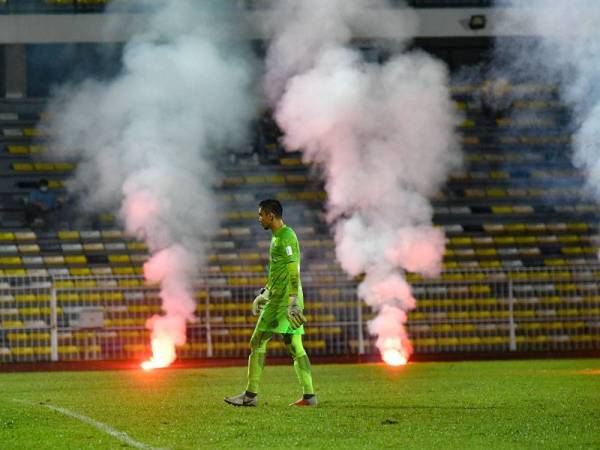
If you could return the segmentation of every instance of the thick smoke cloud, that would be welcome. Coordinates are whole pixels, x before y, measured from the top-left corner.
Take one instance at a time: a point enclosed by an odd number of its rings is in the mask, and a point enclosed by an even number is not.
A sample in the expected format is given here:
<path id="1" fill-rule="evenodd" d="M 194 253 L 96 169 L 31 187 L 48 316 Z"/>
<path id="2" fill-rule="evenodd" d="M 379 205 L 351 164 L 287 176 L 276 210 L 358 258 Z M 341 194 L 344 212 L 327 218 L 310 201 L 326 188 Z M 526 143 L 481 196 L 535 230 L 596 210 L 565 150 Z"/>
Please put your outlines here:
<path id="1" fill-rule="evenodd" d="M 195 304 L 192 295 L 192 282 L 205 258 L 206 241 L 217 228 L 217 209 L 211 189 L 216 177 L 212 160 L 216 151 L 243 145 L 247 137 L 248 125 L 255 113 L 252 89 L 254 72 L 253 65 L 242 45 L 227 39 L 228 30 L 233 28 L 227 10 L 212 7 L 219 2 L 177 1 L 153 2 L 153 12 L 124 47 L 122 72 L 108 83 L 90 80 L 75 86 L 64 86 L 54 98 L 51 108 L 56 139 L 54 149 L 59 157 L 77 157 L 81 161 L 70 185 L 72 192 L 83 194 L 85 210 L 95 211 L 118 206 L 126 231 L 146 241 L 152 257 L 144 267 L 146 279 L 161 284 L 163 315 L 152 318 L 148 323 L 153 332 L 153 348 L 164 348 L 164 360 L 155 354 L 155 365 L 168 365 L 175 356 L 173 345 L 185 344 L 186 322 L 193 319 Z"/>
<path id="2" fill-rule="evenodd" d="M 585 173 L 588 189 L 596 198 L 600 198 L 600 27 L 600 4 L 593 0 L 579 0 L 550 2 L 539 0 L 513 0 L 502 2 L 502 6 L 510 6 L 501 10 L 498 26 L 519 35 L 525 30 L 535 38 L 498 39 L 495 51 L 494 68 L 511 74 L 513 78 L 558 85 L 562 100 L 572 109 L 572 133 L 573 163 Z"/>
<path id="3" fill-rule="evenodd" d="M 347 273 L 354 276 L 365 273 L 365 277 L 359 288 L 359 295 L 378 312 L 378 317 L 370 323 L 370 331 L 379 336 L 377 344 L 386 359 L 395 361 L 407 357 L 411 351 L 404 327 L 406 312 L 415 307 L 415 300 L 404 277 L 405 270 L 432 276 L 439 273 L 444 250 L 444 233 L 432 226 L 432 209 L 429 199 L 445 181 L 450 170 L 458 166 L 461 160 L 454 130 L 458 119 L 449 95 L 447 70 L 444 65 L 423 52 L 404 50 L 408 40 L 416 31 L 416 19 L 410 9 L 396 9 L 393 14 L 385 2 L 364 0 L 352 1 L 275 1 L 270 31 L 272 39 L 267 58 L 266 92 L 275 109 L 276 120 L 284 131 L 286 149 L 301 150 L 305 162 L 317 164 L 322 170 L 328 196 L 327 219 L 335 233 L 337 259 Z M 353 36 L 369 34 L 369 23 L 360 19 L 383 9 L 385 20 L 372 22 L 378 35 L 382 29 L 401 49 L 384 64 L 369 64 L 350 44 Z"/>

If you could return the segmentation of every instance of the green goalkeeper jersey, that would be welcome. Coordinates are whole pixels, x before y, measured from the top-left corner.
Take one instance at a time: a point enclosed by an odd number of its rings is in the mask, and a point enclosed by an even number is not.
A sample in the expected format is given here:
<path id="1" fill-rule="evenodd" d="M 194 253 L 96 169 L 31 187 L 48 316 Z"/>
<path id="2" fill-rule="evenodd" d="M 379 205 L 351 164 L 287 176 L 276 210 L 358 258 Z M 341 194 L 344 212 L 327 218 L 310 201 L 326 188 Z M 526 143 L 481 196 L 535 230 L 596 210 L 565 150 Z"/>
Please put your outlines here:
<path id="1" fill-rule="evenodd" d="M 270 303 L 288 305 L 290 295 L 296 295 L 299 307 L 303 309 L 303 295 L 300 277 L 300 264 L 301 260 L 300 249 L 297 237 L 293 229 L 285 225 L 274 233 L 271 240 L 270 249 L 268 277 L 266 286 L 269 291 L 269 297 Z"/>

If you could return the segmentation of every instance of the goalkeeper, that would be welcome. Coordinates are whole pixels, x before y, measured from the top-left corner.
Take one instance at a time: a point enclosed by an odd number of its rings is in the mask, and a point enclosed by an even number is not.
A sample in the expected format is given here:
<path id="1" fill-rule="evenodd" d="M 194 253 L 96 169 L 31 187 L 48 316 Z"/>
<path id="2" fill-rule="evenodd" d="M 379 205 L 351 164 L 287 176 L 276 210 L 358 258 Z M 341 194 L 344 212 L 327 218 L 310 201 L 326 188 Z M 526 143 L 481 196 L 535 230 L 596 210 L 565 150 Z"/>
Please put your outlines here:
<path id="1" fill-rule="evenodd" d="M 300 278 L 300 250 L 295 232 L 282 221 L 282 206 L 278 200 L 268 199 L 259 203 L 259 222 L 264 229 L 272 232 L 267 283 L 253 302 L 252 309 L 255 315 L 260 314 L 250 342 L 251 351 L 248 362 L 248 382 L 246 391 L 239 395 L 225 398 L 226 403 L 236 406 L 258 406 L 257 397 L 261 375 L 264 367 L 267 345 L 275 333 L 281 334 L 287 350 L 293 358 L 295 371 L 303 390 L 303 397 L 289 406 L 317 406 L 317 401 L 313 387 L 310 362 L 302 343 L 303 325 L 306 319 L 303 314 L 303 296 Z"/>

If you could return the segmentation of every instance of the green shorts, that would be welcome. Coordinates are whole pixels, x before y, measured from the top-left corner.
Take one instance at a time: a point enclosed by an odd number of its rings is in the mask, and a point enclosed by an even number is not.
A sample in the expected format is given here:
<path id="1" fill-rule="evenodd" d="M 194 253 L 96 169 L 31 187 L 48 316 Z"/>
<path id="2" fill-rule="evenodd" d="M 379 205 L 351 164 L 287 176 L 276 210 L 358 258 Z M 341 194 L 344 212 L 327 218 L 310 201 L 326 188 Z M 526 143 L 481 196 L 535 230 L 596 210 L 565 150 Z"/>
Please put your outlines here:
<path id="1" fill-rule="evenodd" d="M 256 330 L 265 332 L 269 332 L 283 334 L 304 334 L 304 327 L 302 326 L 296 329 L 292 329 L 287 317 L 287 306 L 285 305 L 268 302 L 264 308 L 258 319 Z"/>

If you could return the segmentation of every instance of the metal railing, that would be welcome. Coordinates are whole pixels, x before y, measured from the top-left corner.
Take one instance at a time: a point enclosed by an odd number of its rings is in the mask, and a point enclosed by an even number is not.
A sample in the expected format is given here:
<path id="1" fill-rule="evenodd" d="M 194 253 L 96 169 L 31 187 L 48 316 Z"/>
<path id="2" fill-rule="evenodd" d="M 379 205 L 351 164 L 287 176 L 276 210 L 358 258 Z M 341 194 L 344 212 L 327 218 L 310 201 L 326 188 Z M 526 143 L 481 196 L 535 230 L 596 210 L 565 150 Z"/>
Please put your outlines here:
<path id="1" fill-rule="evenodd" d="M 445 272 L 440 279 L 411 281 L 418 307 L 409 314 L 408 330 L 416 353 L 600 349 L 600 267 L 565 267 L 499 271 L 469 270 Z M 144 327 L 148 318 L 161 312 L 158 286 L 147 286 L 140 277 L 0 277 L 0 362 L 118 359 L 141 359 L 150 356 L 149 331 Z M 242 357 L 247 355 L 248 342 L 256 321 L 249 308 L 256 291 L 266 281 L 263 274 L 236 274 L 200 275 L 193 291 L 197 302 L 196 320 L 187 327 L 188 342 L 178 350 L 180 358 Z M 335 356 L 376 353 L 373 337 L 368 334 L 368 322 L 376 313 L 358 299 L 356 292 L 357 282 L 339 273 L 302 273 L 307 320 L 305 343 L 311 354 Z M 283 343 L 275 338 L 270 345 L 270 354 L 284 354 Z"/>

